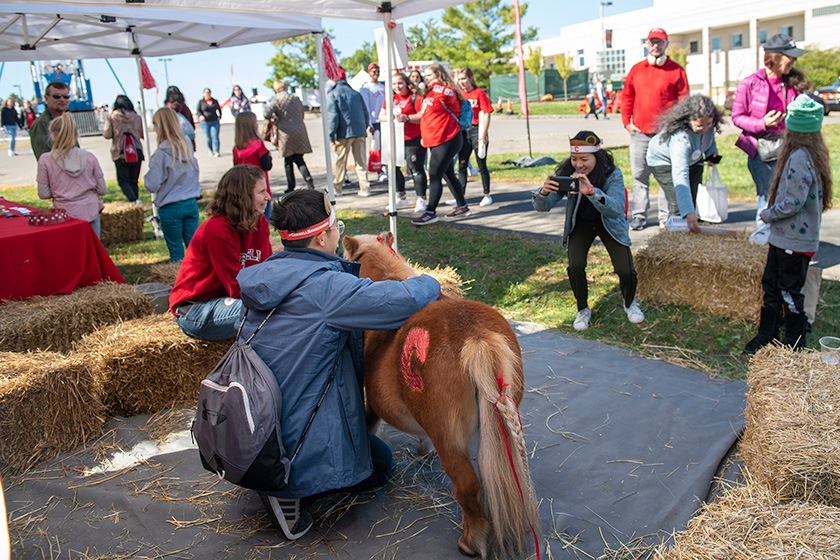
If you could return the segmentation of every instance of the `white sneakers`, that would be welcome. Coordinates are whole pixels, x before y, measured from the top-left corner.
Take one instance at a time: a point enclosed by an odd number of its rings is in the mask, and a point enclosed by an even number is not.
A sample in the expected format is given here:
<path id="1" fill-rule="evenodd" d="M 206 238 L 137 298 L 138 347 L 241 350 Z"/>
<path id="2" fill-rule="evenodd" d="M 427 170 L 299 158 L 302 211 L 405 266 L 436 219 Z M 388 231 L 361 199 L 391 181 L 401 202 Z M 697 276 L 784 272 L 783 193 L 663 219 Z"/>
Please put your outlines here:
<path id="1" fill-rule="evenodd" d="M 416 203 L 414 210 L 416 212 L 425 212 L 427 205 L 426 199 L 422 197 L 418 197 Z"/>
<path id="2" fill-rule="evenodd" d="M 591 319 L 591 311 L 588 307 L 580 311 L 579 311 L 573 324 L 574 329 L 578 331 L 584 331 L 588 329 L 590 325 Z"/>
<path id="3" fill-rule="evenodd" d="M 483 207 L 488 206 L 493 204 L 493 200 L 491 196 L 488 194 L 483 197 L 479 204 L 479 206 Z"/>
<path id="4" fill-rule="evenodd" d="M 410 202 L 408 200 L 406 196 L 400 197 L 398 196 L 396 200 L 396 204 L 395 208 L 398 209 L 405 208 L 410 206 Z M 385 210 L 388 211 L 390 210 L 390 204 L 385 206 Z"/>
<path id="5" fill-rule="evenodd" d="M 586 308 L 578 312 L 578 313 L 573 324 L 574 329 L 578 331 L 586 331 L 590 326 L 592 315 L 590 308 Z M 637 324 L 641 323 L 646 319 L 637 302 L 633 301 L 629 306 L 623 306 L 629 322 L 633 324 Z"/>
<path id="6" fill-rule="evenodd" d="M 630 323 L 637 324 L 642 323 L 645 319 L 644 315 L 637 302 L 634 300 L 630 306 L 625 306 L 624 309 Z"/>

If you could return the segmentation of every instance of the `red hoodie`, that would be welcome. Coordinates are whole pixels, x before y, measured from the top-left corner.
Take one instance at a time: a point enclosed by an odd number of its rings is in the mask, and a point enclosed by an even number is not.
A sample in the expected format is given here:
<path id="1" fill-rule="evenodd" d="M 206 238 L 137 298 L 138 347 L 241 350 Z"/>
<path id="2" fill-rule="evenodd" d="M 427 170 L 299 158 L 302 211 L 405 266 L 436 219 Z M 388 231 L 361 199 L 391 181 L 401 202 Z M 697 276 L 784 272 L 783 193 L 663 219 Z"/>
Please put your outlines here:
<path id="1" fill-rule="evenodd" d="M 659 116 L 668 110 L 677 101 L 690 93 L 685 69 L 669 58 L 662 67 L 649 64 L 646 59 L 634 65 L 628 74 L 621 95 L 621 110 L 622 120 L 625 127 L 631 122 L 645 134 L 652 135 L 657 133 Z"/>
<path id="2" fill-rule="evenodd" d="M 241 150 L 235 147 L 233 149 L 233 159 L 234 165 L 244 164 L 253 165 L 263 170 L 265 175 L 267 191 L 270 197 L 271 195 L 268 171 L 263 169 L 260 158 L 269 152 L 262 140 L 254 137 L 249 143 L 245 149 Z"/>

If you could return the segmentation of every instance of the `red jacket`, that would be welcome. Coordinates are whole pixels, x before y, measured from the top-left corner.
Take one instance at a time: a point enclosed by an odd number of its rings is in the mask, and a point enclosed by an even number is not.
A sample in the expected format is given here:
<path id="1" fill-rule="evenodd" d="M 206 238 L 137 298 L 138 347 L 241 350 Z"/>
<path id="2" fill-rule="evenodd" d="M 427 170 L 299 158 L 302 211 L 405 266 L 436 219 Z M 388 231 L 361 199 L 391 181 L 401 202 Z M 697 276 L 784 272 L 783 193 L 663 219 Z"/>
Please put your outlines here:
<path id="1" fill-rule="evenodd" d="M 269 237 L 269 225 L 265 218 L 260 219 L 258 228 L 252 232 L 244 233 L 237 231 L 223 216 L 213 216 L 199 226 L 190 242 L 169 299 L 170 309 L 174 313 L 178 305 L 187 301 L 207 301 L 221 297 L 240 298 L 240 289 L 236 277 L 243 268 L 260 263 L 269 257 L 272 253 Z"/>
<path id="2" fill-rule="evenodd" d="M 263 170 L 265 175 L 267 192 L 271 196 L 268 171 L 264 169 L 260 161 L 263 156 L 270 153 L 261 139 L 255 138 L 251 140 L 246 148 L 242 150 L 234 147 L 232 152 L 234 165 L 245 164 L 253 165 Z"/>
<path id="3" fill-rule="evenodd" d="M 622 93 L 621 110 L 622 120 L 625 127 L 631 122 L 644 133 L 650 135 L 656 134 L 658 127 L 658 118 L 677 101 L 690 93 L 685 70 L 677 63 L 668 58 L 663 66 L 659 67 L 648 63 L 646 59 L 634 65 L 627 76 Z"/>

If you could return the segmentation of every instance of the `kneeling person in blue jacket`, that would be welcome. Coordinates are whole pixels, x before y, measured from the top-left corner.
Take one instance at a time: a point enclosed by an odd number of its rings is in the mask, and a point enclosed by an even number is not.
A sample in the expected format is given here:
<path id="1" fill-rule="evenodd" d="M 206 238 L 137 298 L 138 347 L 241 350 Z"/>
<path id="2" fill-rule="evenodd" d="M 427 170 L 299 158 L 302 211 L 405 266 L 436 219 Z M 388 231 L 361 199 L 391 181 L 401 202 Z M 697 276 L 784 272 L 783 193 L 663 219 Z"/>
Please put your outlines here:
<path id="1" fill-rule="evenodd" d="M 282 442 L 289 454 L 296 446 L 323 393 L 324 398 L 292 464 L 288 486 L 274 496 L 262 496 L 273 521 L 291 541 L 300 537 L 312 527 L 312 517 L 301 509 L 301 500 L 344 488 L 358 492 L 380 486 L 390 477 L 392 465 L 391 450 L 385 443 L 367 432 L 363 396 L 363 331 L 370 329 L 392 330 L 401 327 L 410 316 L 440 296 L 439 281 L 425 275 L 398 281 L 375 282 L 358 277 L 360 266 L 335 255 L 345 225 L 337 219 L 326 194 L 318 190 L 296 190 L 272 204 L 270 223 L 280 234 L 285 249 L 258 265 L 241 270 L 237 278 L 247 313 L 241 336 L 247 339 L 272 309 L 276 309 L 250 345 L 274 373 L 282 393 Z M 335 366 L 335 376 L 330 386 L 326 385 Z"/>

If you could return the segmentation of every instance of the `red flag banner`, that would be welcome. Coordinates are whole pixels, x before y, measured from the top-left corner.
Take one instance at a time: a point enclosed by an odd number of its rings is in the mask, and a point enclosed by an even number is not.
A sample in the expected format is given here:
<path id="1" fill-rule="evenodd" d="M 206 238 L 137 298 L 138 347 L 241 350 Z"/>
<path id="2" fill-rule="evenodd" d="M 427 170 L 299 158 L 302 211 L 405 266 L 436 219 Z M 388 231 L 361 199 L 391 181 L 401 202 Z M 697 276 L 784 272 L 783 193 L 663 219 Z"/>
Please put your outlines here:
<path id="1" fill-rule="evenodd" d="M 525 78 L 524 57 L 523 52 L 521 32 L 520 10 L 518 0 L 514 0 L 513 4 L 514 8 L 515 22 L 515 51 L 518 65 L 519 85 L 518 90 L 521 107 L 521 113 L 524 115 L 529 115 Z"/>
<path id="2" fill-rule="evenodd" d="M 336 59 L 335 53 L 330 40 L 328 36 L 325 36 L 323 40 L 323 54 L 325 69 L 325 71 L 327 78 L 333 81 L 337 81 L 340 77 L 340 70 L 339 65 Z"/>
<path id="3" fill-rule="evenodd" d="M 144 59 L 141 56 L 140 61 L 141 70 L 142 88 L 145 89 L 153 89 L 157 87 L 155 80 L 152 75 Z"/>

